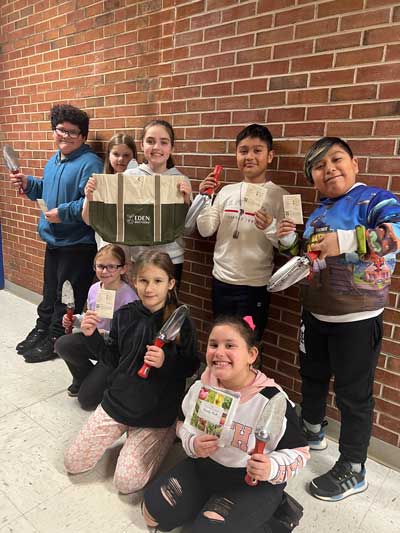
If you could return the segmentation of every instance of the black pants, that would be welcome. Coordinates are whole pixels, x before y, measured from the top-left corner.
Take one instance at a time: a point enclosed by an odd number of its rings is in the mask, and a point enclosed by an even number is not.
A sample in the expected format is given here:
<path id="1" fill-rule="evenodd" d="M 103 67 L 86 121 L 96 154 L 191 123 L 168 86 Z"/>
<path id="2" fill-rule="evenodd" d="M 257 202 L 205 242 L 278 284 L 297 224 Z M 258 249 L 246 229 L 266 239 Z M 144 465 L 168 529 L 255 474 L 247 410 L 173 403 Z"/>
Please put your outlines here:
<path id="1" fill-rule="evenodd" d="M 249 486 L 244 482 L 245 469 L 227 468 L 209 459 L 193 459 L 187 458 L 167 473 L 156 478 L 146 489 L 144 497 L 146 507 L 150 514 L 158 523 L 160 531 L 169 531 L 188 522 L 194 521 L 188 530 L 192 533 L 203 533 L 222 532 L 229 533 L 258 533 L 262 531 L 267 531 L 266 525 L 281 502 L 285 484 L 273 485 L 267 482 L 260 483 L 254 487 Z M 207 511 L 214 512 L 222 516 L 221 520 L 208 518 L 203 515 Z"/>
<path id="2" fill-rule="evenodd" d="M 321 423 L 324 418 L 330 379 L 334 375 L 334 391 L 336 395 L 336 403 L 341 415 L 341 426 L 339 442 L 339 448 L 342 458 L 352 462 L 364 463 L 367 457 L 367 451 L 371 434 L 374 402 L 373 393 L 374 375 L 381 346 L 382 332 L 382 314 L 374 318 L 346 323 L 331 323 L 319 321 L 305 310 L 302 318 L 301 333 L 304 337 L 305 354 L 300 350 L 300 373 L 302 377 L 302 417 L 312 424 Z"/>
<path id="3" fill-rule="evenodd" d="M 102 401 L 104 392 L 108 384 L 108 378 L 114 369 L 101 362 L 93 364 L 90 359 L 94 359 L 94 355 L 87 349 L 84 336 L 81 332 L 68 335 L 61 336 L 56 342 L 54 349 L 57 354 L 65 361 L 73 377 L 73 384 L 78 385 L 79 387 L 78 399 L 83 409 L 93 409 Z"/>
<path id="4" fill-rule="evenodd" d="M 256 326 L 257 341 L 260 341 L 267 323 L 270 297 L 265 286 L 255 287 L 244 285 L 234 285 L 225 283 L 213 278 L 212 281 L 212 303 L 214 319 L 221 315 L 233 315 L 242 317 L 251 315 Z"/>
<path id="5" fill-rule="evenodd" d="M 48 330 L 51 337 L 58 337 L 64 334 L 64 329 L 62 325 L 62 317 L 66 311 L 65 305 L 61 301 L 62 286 L 65 280 L 70 280 L 74 291 L 75 305 L 75 313 L 81 313 L 87 298 L 88 291 L 94 277 L 93 268 L 93 261 L 97 251 L 96 244 L 78 245 L 55 248 L 46 247 L 44 269 L 43 298 L 37 309 L 38 315 L 36 326 L 41 329 Z"/>

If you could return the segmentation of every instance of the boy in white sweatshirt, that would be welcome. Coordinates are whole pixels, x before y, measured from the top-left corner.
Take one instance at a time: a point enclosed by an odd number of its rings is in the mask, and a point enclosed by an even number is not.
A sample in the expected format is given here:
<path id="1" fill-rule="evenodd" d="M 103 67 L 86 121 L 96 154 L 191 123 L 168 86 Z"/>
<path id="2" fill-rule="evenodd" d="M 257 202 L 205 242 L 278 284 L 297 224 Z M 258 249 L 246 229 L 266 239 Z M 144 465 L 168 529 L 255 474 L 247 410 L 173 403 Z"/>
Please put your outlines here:
<path id="1" fill-rule="evenodd" d="M 273 161 L 272 137 L 267 127 L 257 124 L 251 124 L 241 131 L 236 138 L 236 155 L 238 167 L 243 177 L 243 181 L 225 186 L 217 195 L 213 204 L 203 209 L 197 220 L 198 230 L 203 237 L 208 237 L 217 232 L 213 261 L 212 300 L 214 318 L 219 315 L 232 314 L 240 316 L 251 315 L 256 325 L 257 337 L 260 341 L 267 322 L 269 296 L 266 287 L 273 270 L 273 247 L 277 245 L 276 231 L 278 222 L 284 217 L 282 196 L 288 193 L 282 188 L 269 181 L 267 175 L 268 165 Z M 267 190 L 263 207 L 255 212 L 251 212 L 246 209 L 245 197 L 248 184 L 254 184 Z M 212 172 L 201 183 L 199 187 L 200 193 L 209 188 L 217 185 Z"/>

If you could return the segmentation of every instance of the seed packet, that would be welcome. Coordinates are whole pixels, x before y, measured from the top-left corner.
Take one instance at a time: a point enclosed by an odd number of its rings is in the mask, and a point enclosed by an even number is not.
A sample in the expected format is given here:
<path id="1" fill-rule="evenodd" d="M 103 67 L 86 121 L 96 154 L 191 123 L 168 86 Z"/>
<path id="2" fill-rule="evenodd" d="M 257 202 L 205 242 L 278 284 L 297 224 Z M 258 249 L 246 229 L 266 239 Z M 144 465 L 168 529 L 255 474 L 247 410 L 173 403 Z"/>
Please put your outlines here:
<path id="1" fill-rule="evenodd" d="M 101 288 L 100 289 L 97 296 L 95 309 L 99 317 L 110 319 L 113 318 L 115 298 L 116 296 L 116 290 L 108 290 Z"/>
<path id="2" fill-rule="evenodd" d="M 296 224 L 303 224 L 303 218 L 301 194 L 293 194 L 291 195 L 284 195 L 283 198 L 285 217 L 290 219 Z"/>
<path id="3" fill-rule="evenodd" d="M 192 388 L 187 414 L 184 423 L 187 428 L 194 433 L 199 434 L 208 434 L 217 436 L 220 440 L 220 446 L 226 445 L 229 440 L 230 430 L 232 423 L 240 398 L 240 393 L 229 391 L 197 382 Z"/>
<path id="4" fill-rule="evenodd" d="M 267 190 L 264 188 L 255 184 L 247 183 L 246 186 L 244 196 L 244 211 L 249 212 L 255 213 L 262 208 L 266 198 Z"/>

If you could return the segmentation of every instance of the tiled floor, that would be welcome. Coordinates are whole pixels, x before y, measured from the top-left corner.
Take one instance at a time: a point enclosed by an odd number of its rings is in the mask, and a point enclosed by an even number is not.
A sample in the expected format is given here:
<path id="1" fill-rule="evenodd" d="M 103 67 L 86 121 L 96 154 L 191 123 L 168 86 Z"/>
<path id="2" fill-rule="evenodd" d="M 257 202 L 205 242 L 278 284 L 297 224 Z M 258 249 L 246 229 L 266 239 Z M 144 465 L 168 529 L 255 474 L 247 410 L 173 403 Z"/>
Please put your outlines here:
<path id="1" fill-rule="evenodd" d="M 61 532 L 94 533 L 136 533 L 147 531 L 139 511 L 141 495 L 120 496 L 113 487 L 112 476 L 118 444 L 107 454 L 92 473 L 68 478 L 63 469 L 63 452 L 68 442 L 89 415 L 79 409 L 76 399 L 69 398 L 65 391 L 71 380 L 65 364 L 60 360 L 37 364 L 26 364 L 21 356 L 17 355 L 14 347 L 33 326 L 36 315 L 35 306 L 4 290 L 0 294 L 0 374 L 2 378 L 0 410 L 0 532 L 31 533 L 57 533 Z M 315 453 L 306 470 L 289 484 L 289 490 L 304 506 L 305 514 L 297 533 L 330 532 L 394 533 L 400 531 L 400 474 L 372 461 L 368 462 L 369 490 L 338 503 L 326 503 L 316 500 L 306 493 L 305 486 L 311 478 L 327 470 L 337 457 L 337 445 L 331 441 L 328 450 Z M 167 461 L 174 461 L 180 451 L 177 445 Z"/>

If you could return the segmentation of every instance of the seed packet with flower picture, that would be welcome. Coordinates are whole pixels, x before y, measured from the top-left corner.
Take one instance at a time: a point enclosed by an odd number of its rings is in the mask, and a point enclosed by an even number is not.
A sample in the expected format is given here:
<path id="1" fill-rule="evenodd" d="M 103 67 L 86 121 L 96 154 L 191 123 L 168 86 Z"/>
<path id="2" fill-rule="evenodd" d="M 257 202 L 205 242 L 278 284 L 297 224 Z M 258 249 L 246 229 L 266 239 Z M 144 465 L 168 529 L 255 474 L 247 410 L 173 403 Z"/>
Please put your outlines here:
<path id="1" fill-rule="evenodd" d="M 235 413 L 240 399 L 240 393 L 236 393 L 208 385 L 204 385 L 198 382 L 192 388 L 189 406 L 184 423 L 186 427 L 194 433 L 199 434 L 203 433 L 217 436 L 220 440 L 220 445 L 223 446 L 228 442 L 231 425 Z"/>

